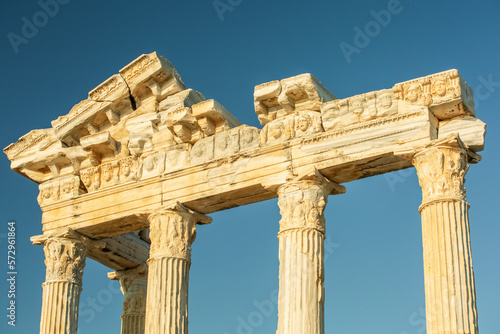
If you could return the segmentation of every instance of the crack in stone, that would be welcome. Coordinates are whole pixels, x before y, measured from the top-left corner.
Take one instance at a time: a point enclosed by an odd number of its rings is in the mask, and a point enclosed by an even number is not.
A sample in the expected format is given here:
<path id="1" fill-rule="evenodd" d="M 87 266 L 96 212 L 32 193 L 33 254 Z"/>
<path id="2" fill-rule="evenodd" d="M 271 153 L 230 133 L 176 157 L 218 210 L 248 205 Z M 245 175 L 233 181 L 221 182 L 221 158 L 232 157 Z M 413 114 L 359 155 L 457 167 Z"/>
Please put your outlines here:
<path id="1" fill-rule="evenodd" d="M 136 102 L 133 96 L 132 95 L 131 90 L 127 82 L 124 77 L 123 77 L 121 73 L 119 73 L 120 77 L 122 78 L 124 82 L 127 87 L 127 89 L 129 93 L 129 98 L 131 105 L 132 109 L 135 111 L 137 108 Z"/>

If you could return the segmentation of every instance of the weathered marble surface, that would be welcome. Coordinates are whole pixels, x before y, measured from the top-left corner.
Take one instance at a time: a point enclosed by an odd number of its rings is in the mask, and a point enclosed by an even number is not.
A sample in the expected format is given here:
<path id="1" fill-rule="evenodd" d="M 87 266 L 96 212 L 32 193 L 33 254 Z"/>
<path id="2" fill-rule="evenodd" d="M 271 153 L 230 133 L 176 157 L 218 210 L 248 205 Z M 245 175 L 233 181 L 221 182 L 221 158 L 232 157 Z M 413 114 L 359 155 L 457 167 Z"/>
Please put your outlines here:
<path id="1" fill-rule="evenodd" d="M 342 183 L 415 166 L 423 192 L 422 217 L 428 333 L 478 333 L 463 175 L 470 164 L 481 160 L 476 153 L 484 148 L 485 124 L 476 118 L 472 91 L 455 69 L 395 84 L 389 88 L 337 100 L 314 76 L 308 73 L 257 85 L 254 92 L 254 108 L 263 129 L 242 124 L 219 103 L 186 86 L 172 64 L 155 53 L 142 55 L 88 93 L 88 98 L 75 105 L 68 113 L 53 121 L 51 128 L 31 131 L 4 149 L 13 170 L 39 184 L 38 201 L 42 210 L 43 235 L 32 240 L 37 244 L 44 244 L 46 249 L 82 247 L 64 261 L 83 270 L 82 259 L 90 257 L 117 271 L 116 279 L 127 270 L 149 263 L 148 296 L 144 314 L 124 312 L 124 328 L 145 329 L 147 333 L 187 333 L 187 299 L 191 244 L 194 240 L 196 224 L 210 222 L 204 214 L 278 197 L 282 218 L 280 225 L 280 292 L 278 333 L 323 334 L 323 248 L 324 226 L 323 211 L 329 194 L 345 192 Z M 49 251 L 41 332 L 76 332 L 76 317 L 81 271 L 52 284 L 52 263 L 59 258 Z M 68 311 L 72 318 L 63 326 L 48 319 L 59 308 Z M 144 279 L 129 294 L 134 301 L 145 284 Z M 67 298 L 57 295 L 64 290 L 71 294 Z M 163 281 L 175 281 L 175 285 L 163 286 Z M 306 290 L 308 298 L 298 300 Z M 456 239 L 446 243 L 451 234 Z M 166 316 L 169 322 L 158 322 Z"/>

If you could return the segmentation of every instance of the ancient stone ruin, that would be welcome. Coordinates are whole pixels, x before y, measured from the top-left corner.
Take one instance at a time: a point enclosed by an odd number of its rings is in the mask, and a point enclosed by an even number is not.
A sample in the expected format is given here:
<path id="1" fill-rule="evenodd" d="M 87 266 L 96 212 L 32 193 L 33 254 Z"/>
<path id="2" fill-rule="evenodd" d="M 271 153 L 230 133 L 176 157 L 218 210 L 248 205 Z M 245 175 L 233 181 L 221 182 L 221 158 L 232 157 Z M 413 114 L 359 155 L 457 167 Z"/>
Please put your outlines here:
<path id="1" fill-rule="evenodd" d="M 278 334 L 324 334 L 324 272 L 323 268 L 325 225 L 323 214 L 329 195 L 344 194 L 346 182 L 415 166 L 424 198 L 419 209 L 422 217 L 427 334 L 477 333 L 477 319 L 464 177 L 471 163 L 478 163 L 484 144 L 485 124 L 475 117 L 473 92 L 455 69 L 396 84 L 391 88 L 337 100 L 313 75 L 304 74 L 255 86 L 254 104 L 262 129 L 243 125 L 220 104 L 185 86 L 175 68 L 163 57 L 151 52 L 138 58 L 90 92 L 87 99 L 74 106 L 69 113 L 53 121 L 50 129 L 33 130 L 5 149 L 13 170 L 39 184 L 43 234 L 31 238 L 33 243 L 44 247 L 47 268 L 43 292 L 40 334 L 77 333 L 79 300 L 86 257 L 113 269 L 108 278 L 119 280 L 124 294 L 122 333 L 187 333 L 188 285 L 191 247 L 195 237 L 197 224 L 208 224 L 213 220 L 206 214 L 277 197 L 280 211 Z"/>

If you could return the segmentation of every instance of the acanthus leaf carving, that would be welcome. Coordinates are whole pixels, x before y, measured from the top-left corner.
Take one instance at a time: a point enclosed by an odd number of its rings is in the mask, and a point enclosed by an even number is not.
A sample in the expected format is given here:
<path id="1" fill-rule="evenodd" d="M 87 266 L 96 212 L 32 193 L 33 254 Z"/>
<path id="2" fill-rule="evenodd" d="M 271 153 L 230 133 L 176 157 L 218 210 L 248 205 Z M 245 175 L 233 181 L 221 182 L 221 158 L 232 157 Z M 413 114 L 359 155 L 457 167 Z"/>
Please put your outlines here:
<path id="1" fill-rule="evenodd" d="M 62 233 L 51 235 L 31 238 L 34 244 L 44 244 L 46 272 L 46 282 L 57 281 L 66 281 L 81 286 L 82 284 L 83 270 L 85 266 L 85 262 L 89 245 L 89 239 L 69 229 L 65 229 Z"/>
<path id="2" fill-rule="evenodd" d="M 153 213 L 149 216 L 151 245 L 150 250 L 150 260 L 159 257 L 168 257 L 181 258 L 190 261 L 191 255 L 191 245 L 194 241 L 196 237 L 196 224 L 207 224 L 211 222 L 211 218 L 190 209 L 181 204 L 176 202 L 167 205 L 161 209 Z"/>
<path id="3" fill-rule="evenodd" d="M 465 175 L 469 167 L 467 154 L 462 148 L 439 146 L 429 148 L 424 150 L 413 157 L 413 164 L 416 168 L 423 196 L 423 203 L 439 200 L 466 200 Z"/>
<path id="4" fill-rule="evenodd" d="M 303 228 L 314 229 L 324 234 L 325 228 L 325 223 L 323 213 L 326 206 L 328 195 L 344 193 L 346 188 L 327 179 L 313 166 L 304 170 L 292 179 L 285 183 L 277 189 L 278 197 L 278 203 L 282 217 L 280 221 L 280 233 L 290 229 Z"/>

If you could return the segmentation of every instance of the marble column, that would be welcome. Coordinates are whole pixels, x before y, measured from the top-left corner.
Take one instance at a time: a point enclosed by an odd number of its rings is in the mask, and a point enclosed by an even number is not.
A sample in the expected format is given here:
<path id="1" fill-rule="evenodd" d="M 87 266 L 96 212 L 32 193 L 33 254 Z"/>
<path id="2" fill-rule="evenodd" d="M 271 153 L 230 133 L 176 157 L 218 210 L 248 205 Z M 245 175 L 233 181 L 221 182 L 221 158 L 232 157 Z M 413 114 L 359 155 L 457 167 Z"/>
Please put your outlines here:
<path id="1" fill-rule="evenodd" d="M 145 334 L 145 317 L 146 307 L 147 285 L 147 270 L 145 265 L 140 266 L 132 269 L 124 270 L 108 273 L 108 277 L 113 280 L 119 280 L 122 293 L 124 294 L 123 311 L 121 318 L 121 334 Z"/>
<path id="2" fill-rule="evenodd" d="M 78 325 L 79 300 L 82 287 L 82 279 L 86 256 L 88 249 L 88 239 L 69 229 L 65 229 L 64 231 L 58 234 L 48 236 L 44 235 L 32 238 L 32 243 L 44 246 L 46 270 L 46 279 L 43 285 L 42 308 L 40 330 L 40 334 L 76 334 Z"/>
<path id="3" fill-rule="evenodd" d="M 421 214 L 422 224 L 426 314 L 427 334 L 478 334 L 477 311 L 476 307 L 474 278 L 472 262 L 468 213 L 469 206 L 466 202 L 465 175 L 468 169 L 468 152 L 457 143 L 439 146 L 429 147 L 416 154 L 413 158 L 413 163 L 416 168 L 423 195 L 423 200 L 419 210 Z"/>
<path id="4" fill-rule="evenodd" d="M 332 194 L 334 189 L 341 190 L 336 193 L 343 193 L 345 188 L 332 183 L 316 172 L 315 174 L 288 182 L 278 188 L 278 203 L 282 217 L 280 221 L 279 242 L 279 259 L 280 263 L 279 272 L 278 323 L 277 334 L 324 334 L 324 270 L 323 265 L 324 257 L 325 221 L 323 214 L 327 201 L 328 195 Z"/>
<path id="5" fill-rule="evenodd" d="M 188 334 L 188 292 L 189 270 L 191 262 L 191 244 L 195 241 L 196 231 L 196 224 L 206 224 L 211 222 L 211 218 L 198 213 L 187 208 L 179 203 L 168 206 L 154 213 L 149 216 L 151 245 L 148 266 L 149 266 L 146 309 L 146 334 Z"/>

